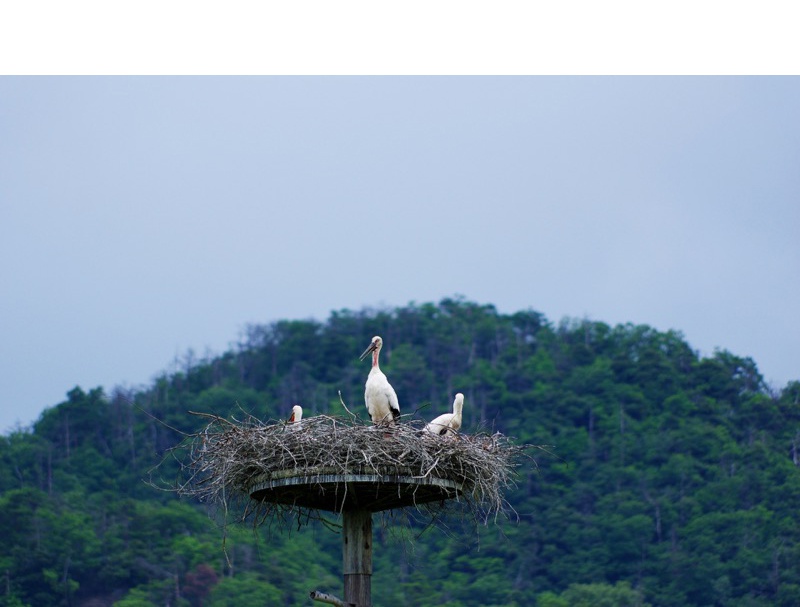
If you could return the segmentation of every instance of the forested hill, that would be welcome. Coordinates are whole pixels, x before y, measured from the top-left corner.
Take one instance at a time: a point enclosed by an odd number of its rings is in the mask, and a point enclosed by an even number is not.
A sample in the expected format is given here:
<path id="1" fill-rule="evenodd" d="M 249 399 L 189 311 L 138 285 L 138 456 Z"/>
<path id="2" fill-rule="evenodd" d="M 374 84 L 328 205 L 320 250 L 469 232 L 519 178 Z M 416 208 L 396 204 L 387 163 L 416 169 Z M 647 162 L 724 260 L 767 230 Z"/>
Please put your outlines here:
<path id="1" fill-rule="evenodd" d="M 768 391 L 753 360 L 724 351 L 700 358 L 679 333 L 585 321 L 553 323 L 532 310 L 500 315 L 493 306 L 446 298 L 438 304 L 411 305 L 394 310 L 336 311 L 326 322 L 284 321 L 249 328 L 238 347 L 210 360 L 187 359 L 140 391 L 72 388 L 66 401 L 44 412 L 31 429 L 0 436 L 0 522 L 4 546 L 0 553 L 0 606 L 220 606 L 309 605 L 308 591 L 315 588 L 341 595 L 341 543 L 336 531 L 321 525 L 268 533 L 234 525 L 227 532 L 228 563 L 222 553 L 222 529 L 203 507 L 147 484 L 148 472 L 180 438 L 203 424 L 188 410 L 240 416 L 242 409 L 265 421 L 286 418 L 293 404 L 302 403 L 307 415 L 341 413 L 338 391 L 349 408 L 364 415 L 363 386 L 370 365 L 357 359 L 374 334 L 384 337 L 381 365 L 398 393 L 403 413 L 429 419 L 449 409 L 456 391 L 465 393 L 463 433 L 493 428 L 523 443 L 550 445 L 557 457 L 537 455 L 539 469 L 524 469 L 508 498 L 516 514 L 484 527 L 418 528 L 403 532 L 405 522 L 389 518 L 376 528 L 373 597 L 376 606 L 726 606 L 800 606 L 800 452 L 800 382 L 789 383 L 779 394 Z M 177 479 L 177 465 L 168 458 L 158 471 L 169 483 Z"/>

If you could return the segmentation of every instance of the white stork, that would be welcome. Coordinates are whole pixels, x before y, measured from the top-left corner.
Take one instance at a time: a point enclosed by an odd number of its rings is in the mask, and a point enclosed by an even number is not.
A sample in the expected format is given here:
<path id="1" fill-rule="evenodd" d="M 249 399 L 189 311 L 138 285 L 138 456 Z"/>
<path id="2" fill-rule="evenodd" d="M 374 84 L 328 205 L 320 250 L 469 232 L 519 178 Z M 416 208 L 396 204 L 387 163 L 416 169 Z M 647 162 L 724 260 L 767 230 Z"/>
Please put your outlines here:
<path id="1" fill-rule="evenodd" d="M 388 381 L 387 376 L 379 369 L 379 356 L 382 345 L 382 340 L 381 336 L 375 336 L 368 347 L 359 358 L 363 360 L 372 352 L 372 366 L 365 385 L 365 405 L 374 424 L 384 423 L 393 424 L 400 416 L 398 399 L 395 391 Z"/>
<path id="2" fill-rule="evenodd" d="M 453 412 L 440 415 L 426 425 L 425 430 L 434 434 L 443 436 L 449 432 L 454 433 L 459 430 L 462 424 L 462 413 L 464 397 L 463 393 L 457 393 L 453 405 Z"/>
<path id="3" fill-rule="evenodd" d="M 292 409 L 292 413 L 287 423 L 298 423 L 302 420 L 303 410 L 300 405 L 294 405 Z"/>

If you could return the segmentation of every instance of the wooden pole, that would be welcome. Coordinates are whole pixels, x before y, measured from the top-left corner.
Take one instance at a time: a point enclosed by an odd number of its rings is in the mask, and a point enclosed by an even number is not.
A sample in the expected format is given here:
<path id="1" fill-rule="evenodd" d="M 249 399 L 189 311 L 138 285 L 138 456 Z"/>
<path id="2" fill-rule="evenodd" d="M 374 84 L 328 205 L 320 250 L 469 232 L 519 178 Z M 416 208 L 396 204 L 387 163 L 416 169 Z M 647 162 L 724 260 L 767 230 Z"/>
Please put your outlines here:
<path id="1" fill-rule="evenodd" d="M 359 607 L 372 607 L 371 596 L 372 550 L 372 513 L 368 510 L 359 509 L 355 510 L 344 510 L 343 515 L 343 565 L 344 587 L 344 601 Z"/>

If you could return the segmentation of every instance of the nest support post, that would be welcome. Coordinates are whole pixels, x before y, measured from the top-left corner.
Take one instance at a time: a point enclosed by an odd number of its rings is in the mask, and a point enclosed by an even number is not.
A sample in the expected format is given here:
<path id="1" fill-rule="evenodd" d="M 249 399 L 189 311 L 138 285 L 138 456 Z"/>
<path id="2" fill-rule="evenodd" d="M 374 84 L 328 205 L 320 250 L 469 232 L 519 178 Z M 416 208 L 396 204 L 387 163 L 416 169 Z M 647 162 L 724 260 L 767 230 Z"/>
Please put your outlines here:
<path id="1" fill-rule="evenodd" d="M 344 602 L 359 607 L 371 607 L 372 543 L 372 511 L 361 509 L 349 509 L 342 512 L 343 520 L 343 558 Z"/>

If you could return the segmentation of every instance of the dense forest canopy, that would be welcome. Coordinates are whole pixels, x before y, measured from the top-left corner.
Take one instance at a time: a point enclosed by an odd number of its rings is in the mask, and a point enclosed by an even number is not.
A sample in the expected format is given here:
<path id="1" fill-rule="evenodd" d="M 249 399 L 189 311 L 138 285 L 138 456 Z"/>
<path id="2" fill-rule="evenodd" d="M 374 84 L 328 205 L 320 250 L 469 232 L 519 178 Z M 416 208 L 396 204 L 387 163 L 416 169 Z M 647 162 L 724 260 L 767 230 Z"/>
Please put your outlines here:
<path id="1" fill-rule="evenodd" d="M 338 393 L 350 409 L 365 417 L 362 392 L 369 365 L 357 359 L 374 334 L 384 337 L 381 365 L 398 393 L 402 414 L 428 420 L 448 410 L 456 391 L 465 393 L 463 432 L 496 430 L 522 443 L 549 445 L 556 457 L 537 457 L 538 466 L 521 470 L 516 488 L 507 495 L 510 515 L 477 529 L 446 521 L 432 527 L 387 515 L 377 527 L 372 597 L 376 605 L 518 606 L 751 606 L 800 605 L 800 528 L 795 517 L 800 498 L 800 381 L 776 391 L 766 386 L 753 360 L 722 350 L 703 358 L 675 331 L 660 332 L 648 326 L 569 320 L 554 324 L 532 309 L 503 315 L 493 307 L 456 298 L 386 310 L 336 311 L 325 322 L 289 320 L 248 327 L 238 345 L 222 355 L 199 360 L 190 354 L 143 389 L 71 388 L 65 401 L 45 411 L 32 427 L 0 436 L 0 514 L 5 548 L 0 553 L 0 606 L 203 606 L 309 605 L 308 591 L 315 588 L 335 592 L 341 588 L 341 546 L 336 531 L 314 523 L 298 531 L 228 525 L 223 549 L 219 515 L 146 482 L 158 463 L 156 484 L 177 483 L 179 468 L 168 451 L 202 423 L 189 410 L 234 416 L 248 413 L 266 421 L 287 418 L 293 404 L 302 404 L 306 415 L 343 413 Z"/>

